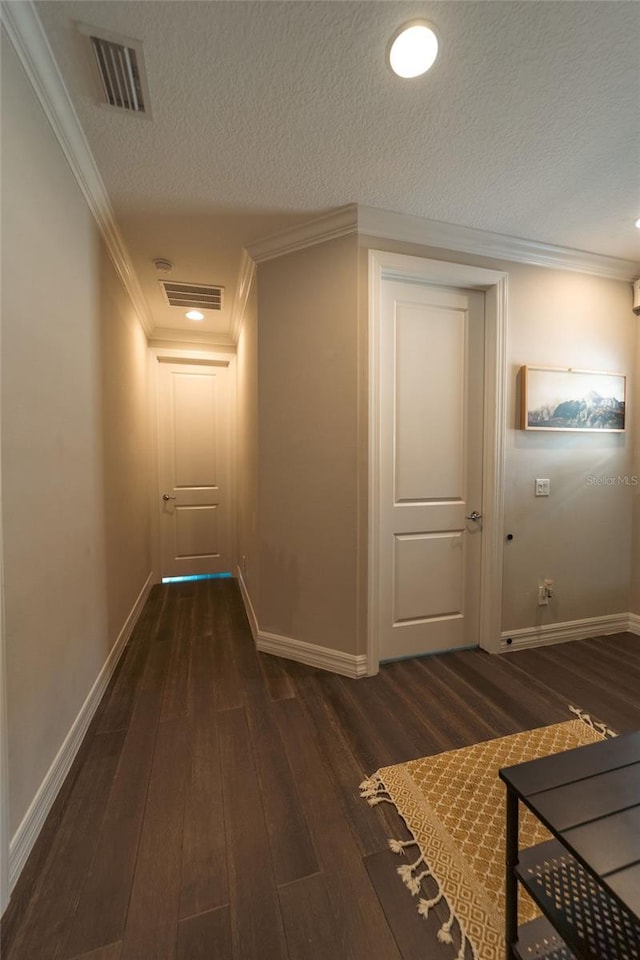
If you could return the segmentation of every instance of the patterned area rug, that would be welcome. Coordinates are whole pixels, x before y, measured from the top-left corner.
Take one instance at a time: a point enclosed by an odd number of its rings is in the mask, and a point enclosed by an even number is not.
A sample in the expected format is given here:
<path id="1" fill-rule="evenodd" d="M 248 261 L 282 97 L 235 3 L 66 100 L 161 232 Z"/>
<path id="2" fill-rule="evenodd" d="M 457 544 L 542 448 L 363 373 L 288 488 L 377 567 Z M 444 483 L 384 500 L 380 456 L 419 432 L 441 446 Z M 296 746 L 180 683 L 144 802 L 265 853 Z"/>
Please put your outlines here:
<path id="1" fill-rule="evenodd" d="M 438 940 L 451 945 L 452 957 L 461 960 L 471 956 L 476 960 L 504 960 L 505 788 L 498 776 L 498 769 L 591 743 L 615 734 L 572 707 L 578 718 L 381 769 L 361 785 L 361 792 L 371 805 L 386 801 L 394 804 L 414 839 L 407 841 L 389 840 L 390 849 L 409 858 L 410 862 L 398 867 L 398 873 L 416 900 L 419 913 L 426 917 L 435 905 L 444 900 L 450 914 L 439 930 Z M 520 846 L 529 846 L 549 839 L 549 834 L 521 804 Z M 519 896 L 520 924 L 539 914 L 530 899 Z"/>

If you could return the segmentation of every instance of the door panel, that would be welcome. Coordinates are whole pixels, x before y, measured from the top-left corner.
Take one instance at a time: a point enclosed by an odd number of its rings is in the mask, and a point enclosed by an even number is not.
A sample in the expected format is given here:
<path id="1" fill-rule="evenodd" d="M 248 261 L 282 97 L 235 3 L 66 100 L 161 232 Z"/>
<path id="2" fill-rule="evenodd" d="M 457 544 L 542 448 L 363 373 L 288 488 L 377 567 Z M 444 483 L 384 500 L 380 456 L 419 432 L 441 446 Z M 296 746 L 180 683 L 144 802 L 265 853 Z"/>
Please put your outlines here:
<path id="1" fill-rule="evenodd" d="M 175 506 L 176 542 L 176 557 L 180 559 L 200 558 L 212 555 L 220 541 L 220 531 L 218 525 L 218 505 Z"/>
<path id="2" fill-rule="evenodd" d="M 410 656 L 478 643 L 481 524 L 466 519 L 466 515 L 481 508 L 483 409 L 484 327 L 484 293 L 407 282 L 383 280 L 381 294 L 380 369 L 381 455 L 379 519 L 380 539 L 379 627 L 381 660 Z"/>
<path id="3" fill-rule="evenodd" d="M 158 376 L 160 517 L 162 577 L 231 571 L 230 434 L 230 372 L 227 365 L 172 362 L 160 362 Z"/>
<path id="4" fill-rule="evenodd" d="M 217 486 L 217 465 L 216 461 L 217 441 L 216 405 L 221 401 L 215 394 L 219 392 L 220 374 L 200 371 L 193 374 L 178 370 L 171 373 L 173 428 L 176 488 L 213 487 Z"/>
<path id="5" fill-rule="evenodd" d="M 463 605 L 463 596 L 461 587 L 463 582 L 463 548 L 461 532 L 433 533 L 409 536 L 395 536 L 394 623 L 418 621 L 439 616 L 461 615 Z"/>
<path id="6" fill-rule="evenodd" d="M 465 309 L 432 305 L 427 323 L 423 306 L 398 301 L 396 305 L 395 330 L 396 339 L 395 358 L 396 502 L 421 501 L 427 494 L 429 499 L 462 499 L 464 484 L 463 472 L 464 392 Z"/>

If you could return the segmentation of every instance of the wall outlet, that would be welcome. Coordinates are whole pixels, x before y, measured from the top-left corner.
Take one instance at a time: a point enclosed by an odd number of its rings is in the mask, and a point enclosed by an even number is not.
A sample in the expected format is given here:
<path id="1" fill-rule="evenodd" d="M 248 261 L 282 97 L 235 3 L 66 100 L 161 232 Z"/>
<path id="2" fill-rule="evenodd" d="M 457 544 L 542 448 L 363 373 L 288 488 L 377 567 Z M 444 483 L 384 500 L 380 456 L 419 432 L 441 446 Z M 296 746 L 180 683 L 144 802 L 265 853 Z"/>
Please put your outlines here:
<path id="1" fill-rule="evenodd" d="M 550 479 L 538 478 L 535 481 L 535 497 L 550 496 Z"/>

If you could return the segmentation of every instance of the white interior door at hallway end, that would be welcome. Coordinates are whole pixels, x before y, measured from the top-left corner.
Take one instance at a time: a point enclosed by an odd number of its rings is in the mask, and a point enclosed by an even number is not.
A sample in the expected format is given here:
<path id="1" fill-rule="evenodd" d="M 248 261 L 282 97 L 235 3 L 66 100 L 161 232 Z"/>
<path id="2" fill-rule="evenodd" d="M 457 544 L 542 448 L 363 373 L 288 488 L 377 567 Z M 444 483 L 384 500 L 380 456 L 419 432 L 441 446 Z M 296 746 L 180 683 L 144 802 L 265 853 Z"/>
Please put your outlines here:
<path id="1" fill-rule="evenodd" d="M 381 290 L 380 366 L 379 589 L 378 628 L 381 661 L 478 644 L 480 604 L 483 405 L 484 375 L 484 292 L 460 290 L 405 281 L 383 280 Z"/>
<path id="2" fill-rule="evenodd" d="M 230 407 L 230 370 L 226 364 L 167 362 L 160 361 L 158 374 L 158 437 L 160 529 L 162 576 L 167 577 L 227 572 L 231 570 Z"/>

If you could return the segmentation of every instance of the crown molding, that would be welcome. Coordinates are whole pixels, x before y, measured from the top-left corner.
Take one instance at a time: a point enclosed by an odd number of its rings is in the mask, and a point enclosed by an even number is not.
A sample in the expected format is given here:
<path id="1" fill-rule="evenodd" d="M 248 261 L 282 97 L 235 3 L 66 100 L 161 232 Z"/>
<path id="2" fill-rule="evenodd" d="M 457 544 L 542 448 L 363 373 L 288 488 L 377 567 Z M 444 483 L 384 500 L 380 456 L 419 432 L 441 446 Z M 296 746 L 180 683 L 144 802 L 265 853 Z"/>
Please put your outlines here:
<path id="1" fill-rule="evenodd" d="M 208 347 L 216 346 L 225 347 L 234 346 L 234 342 L 228 334 L 202 331 L 196 329 L 192 330 L 173 328 L 154 327 L 149 339 L 149 346 L 161 346 L 165 343 L 182 343 L 191 345 L 198 344 Z"/>
<path id="2" fill-rule="evenodd" d="M 246 249 L 253 262 L 259 263 L 344 236 L 355 234 L 358 229 L 358 205 L 349 204 L 330 213 L 247 245 Z"/>
<path id="3" fill-rule="evenodd" d="M 629 282 L 639 275 L 640 265 L 635 262 L 593 253 L 442 222 L 358 204 L 350 204 L 324 216 L 250 244 L 246 248 L 251 258 L 258 264 L 342 236 L 353 234 L 381 239 L 405 242 L 455 252 L 466 253 L 502 261 L 515 262 L 583 273 Z"/>
<path id="4" fill-rule="evenodd" d="M 358 205 L 358 234 L 379 238 L 408 242 L 456 252 L 468 253 L 499 260 L 573 271 L 620 280 L 631 281 L 638 273 L 639 265 L 633 262 L 602 255 L 460 226 L 366 206 Z"/>
<path id="5" fill-rule="evenodd" d="M 230 338 L 233 343 L 237 344 L 244 320 L 247 303 L 256 273 L 256 264 L 248 254 L 247 250 L 243 248 L 241 252 L 241 258 L 236 293 L 230 327 Z"/>
<path id="6" fill-rule="evenodd" d="M 631 282 L 639 273 L 639 264 L 630 261 L 446 223 L 361 205 L 349 204 L 332 212 L 248 245 L 243 253 L 240 269 L 237 300 L 232 316 L 230 342 L 237 342 L 256 264 L 344 236 L 355 234 L 410 243 L 501 260 L 573 271 Z M 32 0 L 1 3 L 1 18 L 6 31 L 99 228 L 116 271 L 129 295 L 145 333 L 158 339 L 160 331 L 154 330 L 149 309 L 115 218 L 107 192 L 43 29 Z"/>
<path id="7" fill-rule="evenodd" d="M 140 286 L 123 239 L 117 226 L 107 192 L 38 16 L 32 0 L 1 4 L 1 21 L 21 63 L 74 176 L 101 232 L 114 267 L 131 299 L 140 323 L 147 335 L 151 332 L 152 324 L 148 306 Z"/>

